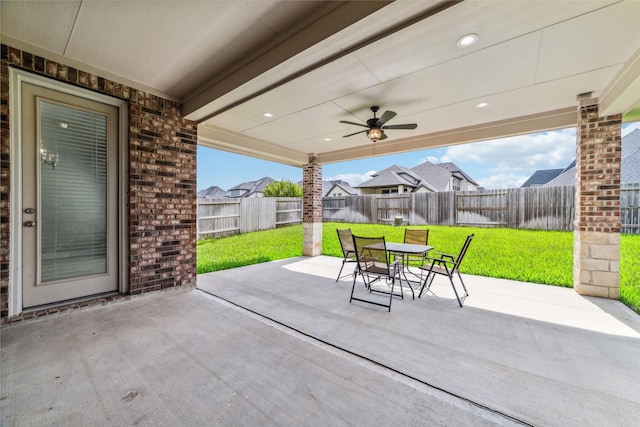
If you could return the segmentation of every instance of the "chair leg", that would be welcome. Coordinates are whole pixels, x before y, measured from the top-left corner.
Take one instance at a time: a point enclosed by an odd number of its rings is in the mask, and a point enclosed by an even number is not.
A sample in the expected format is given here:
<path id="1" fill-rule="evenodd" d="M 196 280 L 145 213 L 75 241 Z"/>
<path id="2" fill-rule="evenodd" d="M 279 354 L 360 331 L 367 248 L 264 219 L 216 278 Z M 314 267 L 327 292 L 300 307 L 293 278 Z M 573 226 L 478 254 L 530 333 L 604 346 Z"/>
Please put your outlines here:
<path id="1" fill-rule="evenodd" d="M 418 298 L 422 298 L 421 297 L 425 291 L 428 292 L 436 274 L 432 274 L 430 270 L 426 276 L 423 284 L 421 288 L 419 293 Z"/>
<path id="2" fill-rule="evenodd" d="M 352 289 L 350 297 L 350 303 L 352 302 L 357 278 L 357 275 L 354 271 L 353 280 Z"/>
<path id="3" fill-rule="evenodd" d="M 460 296 L 459 295 L 454 283 L 453 278 L 453 274 L 449 275 L 449 279 L 455 294 L 460 307 L 464 307 L 463 306 L 464 301 L 468 295 L 468 293 L 460 275 L 458 271 L 458 277 L 459 277 L 462 284 L 462 286 L 465 292 L 464 295 Z"/>
<path id="4" fill-rule="evenodd" d="M 343 259 L 342 264 L 342 266 L 341 267 L 338 275 L 336 279 L 336 282 L 338 282 L 341 276 L 342 271 L 344 267 L 345 262 Z"/>
<path id="5" fill-rule="evenodd" d="M 392 278 L 392 283 L 391 287 L 390 298 L 388 308 L 388 312 L 392 311 L 391 310 L 391 304 L 393 299 L 394 293 L 394 288 L 395 280 L 396 279 Z"/>

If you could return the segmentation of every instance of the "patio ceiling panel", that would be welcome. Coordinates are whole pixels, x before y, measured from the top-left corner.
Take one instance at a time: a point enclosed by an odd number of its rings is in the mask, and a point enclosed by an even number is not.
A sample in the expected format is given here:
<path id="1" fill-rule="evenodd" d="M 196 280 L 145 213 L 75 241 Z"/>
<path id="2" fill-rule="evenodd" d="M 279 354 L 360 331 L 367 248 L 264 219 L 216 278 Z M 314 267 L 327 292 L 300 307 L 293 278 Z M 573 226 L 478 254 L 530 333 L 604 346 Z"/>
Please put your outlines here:
<path id="1" fill-rule="evenodd" d="M 234 108 L 206 121 L 207 124 L 229 127 L 233 130 L 246 133 L 253 136 L 262 137 L 269 135 L 268 128 L 276 126 L 280 128 L 278 133 L 269 137 L 286 144 L 295 141 L 288 138 L 293 135 L 302 135 L 298 132 L 284 135 L 281 130 L 283 126 L 291 130 L 289 117 L 314 107 L 319 108 L 323 105 L 325 109 L 332 99 L 341 96 L 345 93 L 355 92 L 379 83 L 375 76 L 352 55 L 331 63 L 319 70 L 313 71 L 293 81 L 284 84 L 275 91 L 271 91 L 243 103 L 241 107 Z M 236 127 L 230 127 L 226 118 L 231 114 L 235 114 L 246 119 L 246 123 L 233 123 Z M 258 120 L 266 112 L 273 113 L 273 118 Z M 292 126 L 313 126 L 313 123 L 301 122 Z M 344 117 L 344 111 L 340 111 L 343 115 L 337 115 L 334 124 Z M 314 121 L 327 127 L 332 123 L 321 122 L 316 119 Z M 326 114 L 332 111 L 325 110 Z"/>
<path id="2" fill-rule="evenodd" d="M 536 82 L 541 82 L 594 71 L 601 68 L 613 65 L 622 65 L 633 55 L 640 42 L 640 2 L 635 1 L 617 4 L 583 15 L 554 26 L 544 29 L 542 38 Z M 580 38 L 581 43 L 576 43 L 575 38 Z M 629 43 L 630 39 L 636 43 Z"/>
<path id="3" fill-rule="evenodd" d="M 482 1 L 359 1 L 333 2 L 276 0 L 207 2 L 185 0 L 178 2 L 50 2 L 0 1 L 3 43 L 182 103 L 188 119 L 200 121 L 199 144 L 300 166 L 307 162 L 309 152 L 322 153 L 319 161 L 340 161 L 380 154 L 441 146 L 576 125 L 566 111 L 575 110 L 577 93 L 588 92 L 603 99 L 602 114 L 629 113 L 624 120 L 640 118 L 640 1 Z M 371 115 L 371 104 L 399 113 L 390 124 L 417 122 L 416 131 L 390 131 L 385 141 L 373 144 L 363 135 L 341 138 L 359 128 L 338 123 L 340 119 L 364 123 Z M 459 37 L 472 31 L 481 36 L 476 45 L 461 49 L 455 45 Z M 484 110 L 473 108 L 480 100 L 492 104 Z M 260 115 L 267 111 L 276 116 L 269 119 Z"/>
<path id="4" fill-rule="evenodd" d="M 613 78 L 620 67 L 612 66 L 592 72 L 550 81 L 534 85 L 528 85 L 512 90 L 465 99 L 449 105 L 444 105 L 434 109 L 402 117 L 402 121 L 421 123 L 420 134 L 444 131 L 448 129 L 454 129 L 459 126 L 460 118 L 463 117 L 468 127 L 516 117 L 515 114 L 529 115 L 536 114 L 539 110 L 552 111 L 565 108 L 565 106 L 575 102 L 575 94 L 587 91 L 599 82 Z M 486 102 L 490 105 L 484 109 L 475 107 L 480 102 Z M 573 126 L 574 119 L 562 126 Z M 549 127 L 541 130 L 551 130 L 555 127 Z M 403 132 L 400 137 L 410 136 Z"/>
<path id="5" fill-rule="evenodd" d="M 3 19 L 0 30 L 4 33 L 8 33 L 19 39 L 60 55 L 64 54 L 67 44 L 72 32 L 74 22 L 82 1 L 54 2 L 22 2 L 4 1 L 0 3 L 2 8 L 0 16 L 7 17 L 11 15 L 12 19 Z M 57 25 L 49 25 L 53 20 Z"/>
<path id="6" fill-rule="evenodd" d="M 467 1 L 445 10 L 428 19 L 417 23 L 385 38 L 383 42 L 375 43 L 359 50 L 356 55 L 383 81 L 394 79 L 444 62 L 482 50 L 515 38 L 541 30 L 551 25 L 562 22 L 579 14 L 590 12 L 614 2 L 610 1 L 592 2 L 556 2 L 553 13 L 542 7 L 530 7 L 522 14 L 524 5 L 520 2 L 503 2 Z M 476 44 L 463 49 L 458 48 L 455 42 L 461 37 L 470 33 L 482 34 Z"/>

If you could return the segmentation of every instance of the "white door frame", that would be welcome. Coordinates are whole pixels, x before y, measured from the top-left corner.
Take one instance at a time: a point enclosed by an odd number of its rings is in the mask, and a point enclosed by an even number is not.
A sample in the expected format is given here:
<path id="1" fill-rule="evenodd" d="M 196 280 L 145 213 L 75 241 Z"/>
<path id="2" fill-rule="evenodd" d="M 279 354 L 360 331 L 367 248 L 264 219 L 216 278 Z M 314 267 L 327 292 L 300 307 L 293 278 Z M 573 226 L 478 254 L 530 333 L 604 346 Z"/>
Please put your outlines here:
<path id="1" fill-rule="evenodd" d="M 128 228 L 126 220 L 128 216 L 127 208 L 128 170 L 128 105 L 127 101 L 101 94 L 9 66 L 10 129 L 10 160 L 11 164 L 10 181 L 10 204 L 9 281 L 9 317 L 21 314 L 23 305 L 22 286 L 22 226 L 21 222 L 22 214 L 22 163 L 21 144 L 22 138 L 21 87 L 22 83 L 28 83 L 71 95 L 114 106 L 119 109 L 118 200 L 118 260 L 119 270 L 118 274 L 119 288 L 120 293 L 126 293 L 129 287 L 128 278 Z"/>

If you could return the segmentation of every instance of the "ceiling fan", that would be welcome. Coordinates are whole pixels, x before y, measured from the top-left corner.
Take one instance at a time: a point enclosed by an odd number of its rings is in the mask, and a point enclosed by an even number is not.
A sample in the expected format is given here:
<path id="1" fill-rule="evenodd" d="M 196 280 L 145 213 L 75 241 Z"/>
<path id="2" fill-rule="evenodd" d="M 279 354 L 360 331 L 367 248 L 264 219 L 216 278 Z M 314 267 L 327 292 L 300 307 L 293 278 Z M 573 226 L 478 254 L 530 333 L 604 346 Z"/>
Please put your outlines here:
<path id="1" fill-rule="evenodd" d="M 376 118 L 376 114 L 379 109 L 379 106 L 371 106 L 370 108 L 374 115 L 374 117 L 368 120 L 366 125 L 349 121 L 340 120 L 340 123 L 355 125 L 369 128 L 365 130 L 342 136 L 345 137 L 349 137 L 361 133 L 366 133 L 369 138 L 374 142 L 386 139 L 387 137 L 383 130 L 390 129 L 404 129 L 409 130 L 416 129 L 417 125 L 416 123 L 410 124 L 386 125 L 384 124 L 398 114 L 392 111 L 385 111 L 380 118 Z"/>

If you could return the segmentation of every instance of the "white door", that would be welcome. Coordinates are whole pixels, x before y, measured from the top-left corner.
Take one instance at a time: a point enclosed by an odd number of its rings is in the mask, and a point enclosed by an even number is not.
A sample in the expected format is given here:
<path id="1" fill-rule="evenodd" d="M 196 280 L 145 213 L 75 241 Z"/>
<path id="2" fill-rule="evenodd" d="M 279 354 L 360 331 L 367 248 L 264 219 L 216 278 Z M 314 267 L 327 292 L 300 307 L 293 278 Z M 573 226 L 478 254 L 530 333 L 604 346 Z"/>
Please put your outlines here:
<path id="1" fill-rule="evenodd" d="M 118 162 L 118 108 L 30 84 L 24 82 L 21 86 L 22 104 L 22 265 L 23 307 L 25 308 L 118 290 Z"/>

